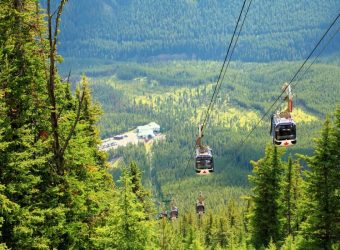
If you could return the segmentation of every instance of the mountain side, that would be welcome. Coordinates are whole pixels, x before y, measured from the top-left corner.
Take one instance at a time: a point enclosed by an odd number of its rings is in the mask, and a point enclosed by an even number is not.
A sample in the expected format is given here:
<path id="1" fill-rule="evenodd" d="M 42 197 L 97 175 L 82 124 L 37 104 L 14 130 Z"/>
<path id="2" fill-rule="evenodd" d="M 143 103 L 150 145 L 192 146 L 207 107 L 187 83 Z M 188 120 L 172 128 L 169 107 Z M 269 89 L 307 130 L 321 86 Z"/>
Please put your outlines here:
<path id="1" fill-rule="evenodd" d="M 131 0 L 127 1 L 111 0 L 100 0 L 96 1 L 85 0 L 76 2 L 69 2 L 66 9 L 62 28 L 60 52 L 66 57 L 112 59 L 164 60 L 171 59 L 222 59 L 232 34 L 243 2 L 234 0 L 210 0 L 206 1 L 190 0 L 166 0 L 162 1 L 146 0 Z M 291 60 L 305 58 L 321 36 L 326 28 L 338 13 L 339 0 L 319 1 L 300 1 L 286 0 L 272 1 L 259 0 L 252 3 L 235 54 L 234 59 L 249 61 Z M 331 54 L 336 53 L 340 47 L 340 39 L 338 35 L 326 53 Z"/>

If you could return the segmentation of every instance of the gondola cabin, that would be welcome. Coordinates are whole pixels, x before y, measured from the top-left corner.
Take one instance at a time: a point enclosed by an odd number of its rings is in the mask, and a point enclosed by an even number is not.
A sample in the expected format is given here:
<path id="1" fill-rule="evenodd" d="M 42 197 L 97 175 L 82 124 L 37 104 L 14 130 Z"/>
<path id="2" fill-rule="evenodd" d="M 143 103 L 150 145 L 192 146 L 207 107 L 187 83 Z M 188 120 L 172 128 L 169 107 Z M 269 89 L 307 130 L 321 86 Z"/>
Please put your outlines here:
<path id="1" fill-rule="evenodd" d="M 276 115 L 272 115 L 271 133 L 273 137 L 273 141 L 274 145 L 279 146 L 286 146 L 286 147 L 294 145 L 297 141 L 296 132 L 296 125 L 292 118 L 290 117 L 283 118 Z"/>
<path id="2" fill-rule="evenodd" d="M 214 172 L 214 163 L 213 159 L 212 150 L 208 147 L 197 147 L 196 150 L 196 162 L 195 167 L 196 173 L 201 174 L 209 174 L 210 172 Z"/>
<path id="3" fill-rule="evenodd" d="M 198 203 L 200 202 L 196 203 L 196 213 L 200 215 L 204 213 L 205 213 L 205 208 L 203 203 Z"/>
<path id="4" fill-rule="evenodd" d="M 178 208 L 177 207 L 173 207 L 170 212 L 170 219 L 172 220 L 178 218 Z"/>
<path id="5" fill-rule="evenodd" d="M 168 212 L 166 211 L 162 211 L 162 212 L 158 214 L 158 219 L 161 219 L 169 217 L 168 216 Z"/>

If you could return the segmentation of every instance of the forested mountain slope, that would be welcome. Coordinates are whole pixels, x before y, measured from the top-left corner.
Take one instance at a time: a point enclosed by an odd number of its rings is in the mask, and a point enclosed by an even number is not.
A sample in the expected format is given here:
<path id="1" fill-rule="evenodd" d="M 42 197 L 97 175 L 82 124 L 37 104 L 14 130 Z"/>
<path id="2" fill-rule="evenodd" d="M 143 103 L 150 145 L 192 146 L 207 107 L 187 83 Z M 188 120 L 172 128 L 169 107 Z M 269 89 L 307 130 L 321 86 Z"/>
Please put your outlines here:
<path id="1" fill-rule="evenodd" d="M 232 63 L 221 89 L 208 126 L 205 132 L 204 142 L 214 149 L 216 164 L 215 173 L 207 178 L 197 177 L 193 169 L 194 163 L 193 155 L 196 131 L 212 95 L 215 82 L 214 72 L 218 69 L 221 63 L 212 61 L 177 61 L 158 63 L 113 63 L 93 69 L 82 66 L 74 61 L 72 65 L 78 65 L 80 71 L 92 76 L 91 80 L 94 99 L 102 104 L 104 114 L 99 124 L 103 139 L 153 121 L 161 125 L 167 140 L 153 145 L 151 163 L 148 159 L 144 145 L 138 147 L 132 146 L 110 152 L 110 159 L 124 158 L 125 164 L 135 160 L 143 171 L 145 184 L 154 181 L 153 188 L 159 190 L 164 194 L 172 193 L 176 196 L 179 208 L 184 209 L 193 204 L 184 201 L 193 201 L 199 187 L 209 199 L 209 207 L 218 210 L 221 202 L 225 197 L 239 197 L 241 193 L 248 189 L 247 176 L 250 166 L 249 161 L 260 157 L 263 153 L 263 146 L 273 141 L 269 134 L 270 120 L 268 115 L 254 132 L 240 151 L 239 149 L 241 142 L 279 94 L 281 89 L 282 83 L 290 79 L 302 62 L 252 63 Z M 293 115 L 298 127 L 298 144 L 288 150 L 285 157 L 299 153 L 311 153 L 313 142 L 311 138 L 317 137 L 326 113 L 330 114 L 338 102 L 340 71 L 338 66 L 317 63 L 297 81 L 298 85 L 293 89 L 295 106 Z M 216 189 L 222 191 L 217 194 Z M 233 191 L 229 192 L 232 185 Z"/>
<path id="2" fill-rule="evenodd" d="M 211 59 L 222 59 L 224 55 L 242 5 L 242 1 L 234 0 L 164 0 L 160 1 L 150 0 L 84 0 L 69 2 L 63 17 L 60 52 L 65 57 L 115 59 L 188 59 L 192 58 Z M 338 13 L 340 4 L 339 0 L 318 1 L 300 0 L 302 1 L 286 0 L 269 1 L 263 0 L 253 1 L 236 50 L 234 58 L 247 61 L 260 61 L 301 59 L 306 57 L 323 33 L 325 29 Z M 340 50 L 340 39 L 338 35 L 326 53 L 331 54 Z"/>

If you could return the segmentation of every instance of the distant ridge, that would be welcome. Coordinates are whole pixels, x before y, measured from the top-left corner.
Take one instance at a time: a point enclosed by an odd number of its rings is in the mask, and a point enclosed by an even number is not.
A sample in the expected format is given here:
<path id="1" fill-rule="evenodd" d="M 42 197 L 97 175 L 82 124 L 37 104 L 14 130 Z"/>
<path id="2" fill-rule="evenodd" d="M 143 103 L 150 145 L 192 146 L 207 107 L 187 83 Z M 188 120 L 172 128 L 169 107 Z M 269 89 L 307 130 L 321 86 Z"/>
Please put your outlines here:
<path id="1" fill-rule="evenodd" d="M 63 18 L 60 50 L 62 55 L 66 57 L 110 59 L 117 60 L 167 60 L 172 58 L 191 59 L 222 59 L 224 54 L 234 26 L 236 17 L 241 7 L 242 1 L 232 0 L 164 0 L 160 1 L 150 0 L 95 0 L 84 0 L 80 1 L 68 1 Z M 314 45 L 324 29 L 339 11 L 339 0 L 320 1 L 316 0 L 278 0 L 274 1 L 256 0 L 252 5 L 234 56 L 235 60 L 251 61 L 295 60 L 304 58 Z M 340 34 L 333 41 L 325 55 L 339 53 L 340 45 Z"/>

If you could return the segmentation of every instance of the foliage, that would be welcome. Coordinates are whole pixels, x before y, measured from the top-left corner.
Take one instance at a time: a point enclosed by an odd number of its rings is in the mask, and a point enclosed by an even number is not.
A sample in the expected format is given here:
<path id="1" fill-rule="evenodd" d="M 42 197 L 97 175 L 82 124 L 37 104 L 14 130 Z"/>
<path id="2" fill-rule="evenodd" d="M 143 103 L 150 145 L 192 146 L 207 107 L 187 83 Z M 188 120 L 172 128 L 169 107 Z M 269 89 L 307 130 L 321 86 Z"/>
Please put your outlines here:
<path id="1" fill-rule="evenodd" d="M 332 249 L 332 245 L 337 242 L 340 228 L 338 221 L 340 204 L 339 197 L 339 188 L 338 181 L 340 177 L 339 168 L 339 137 L 337 137 L 337 132 L 339 129 L 339 109 L 337 109 L 336 116 L 336 123 L 333 128 L 328 117 L 325 121 L 321 136 L 317 141 L 317 144 L 313 156 L 309 157 L 303 157 L 306 159 L 311 170 L 306 177 L 306 193 L 307 199 L 305 206 L 307 218 L 303 225 L 302 235 L 303 234 L 309 242 L 311 247 L 323 249 Z"/>
<path id="2" fill-rule="evenodd" d="M 250 180 L 254 185 L 252 198 L 253 206 L 253 210 L 251 214 L 252 238 L 253 243 L 258 249 L 262 245 L 266 247 L 278 242 L 281 236 L 280 213 L 281 206 L 280 201 L 281 197 L 280 186 L 282 179 L 283 167 L 277 147 L 269 145 L 266 149 L 265 157 L 256 162 L 251 162 L 254 168 L 252 177 L 250 175 Z"/>
<path id="3" fill-rule="evenodd" d="M 0 202 L 0 239 L 2 248 L 23 249 L 35 249 L 68 248 L 92 249 L 93 245 L 90 236 L 103 218 L 105 207 L 112 202 L 113 184 L 111 176 L 106 172 L 105 157 L 97 148 L 99 134 L 95 125 L 99 114 L 98 107 L 92 103 L 86 79 L 82 79 L 82 89 L 73 94 L 68 84 L 63 84 L 57 74 L 55 80 L 55 100 L 58 108 L 59 134 L 62 144 L 68 140 L 65 149 L 63 169 L 59 171 L 54 149 L 53 127 L 49 118 L 51 107 L 49 101 L 51 95 L 47 89 L 48 76 L 51 72 L 46 60 L 47 54 L 43 16 L 39 13 L 38 2 L 33 0 L 19 1 L 1 1 L 0 14 L 0 25 L 2 31 L 0 37 L 0 92 L 1 96 L 0 103 L 0 152 Z M 76 106 L 81 95 L 83 99 L 82 106 Z M 75 123 L 74 130 L 69 130 Z"/>
<path id="4" fill-rule="evenodd" d="M 282 212 L 285 218 L 282 220 L 283 226 L 282 230 L 284 235 L 289 237 L 296 236 L 300 228 L 302 217 L 301 205 L 303 200 L 303 188 L 304 182 L 302 178 L 302 171 L 301 166 L 298 161 L 293 162 L 292 158 L 289 156 L 284 172 L 283 180 L 282 185 L 283 195 L 282 200 L 283 206 L 283 210 Z"/>
<path id="5" fill-rule="evenodd" d="M 220 59 L 224 57 L 227 45 L 231 37 L 242 2 L 235 0 L 211 0 L 207 1 L 173 0 L 154 1 L 150 0 L 131 0 L 127 1 L 115 0 L 110 1 L 104 0 L 96 1 L 84 0 L 80 2 L 70 2 L 65 14 L 66 18 L 62 25 L 61 53 L 66 57 L 81 58 L 148 60 L 160 61 L 165 60 L 192 59 Z M 320 1 L 303 1 L 283 0 L 272 2 L 258 0 L 252 4 L 235 52 L 234 59 L 246 61 L 264 61 L 301 59 L 306 57 L 323 33 L 325 29 L 338 13 L 338 0 Z M 337 36 L 327 52 L 329 54 L 339 52 L 339 38 Z"/>
<path id="6" fill-rule="evenodd" d="M 235 63 L 231 66 L 226 85 L 221 92 L 204 138 L 204 143 L 211 145 L 215 151 L 216 173 L 208 176 L 193 176 L 191 159 L 196 126 L 202 119 L 214 87 L 216 62 L 196 62 L 176 61 L 167 63 L 125 64 L 111 61 L 105 66 L 101 65 L 94 75 L 101 76 L 90 80 L 77 74 L 78 85 L 63 79 L 58 73 L 58 22 L 67 1 L 53 2 L 57 10 L 53 15 L 48 7 L 47 16 L 39 8 L 39 2 L 35 0 L 6 0 L 0 2 L 0 141 L 0 249 L 253 249 L 262 245 L 271 249 L 318 248 L 336 248 L 340 244 L 334 236 L 339 235 L 338 216 L 339 206 L 337 183 L 338 178 L 340 109 L 336 111 L 334 126 L 328 119 L 313 156 L 305 156 L 311 171 L 307 171 L 306 186 L 301 185 L 300 166 L 292 157 L 286 164 L 283 154 L 274 147 L 268 146 L 264 158 L 254 162 L 253 191 L 249 200 L 249 186 L 245 177 L 249 170 L 249 160 L 261 158 L 261 147 L 268 139 L 263 136 L 267 127 L 261 125 L 254 135 L 256 142 L 238 147 L 239 143 L 277 95 L 277 83 L 281 84 L 298 63 L 254 64 Z M 296 115 L 300 118 L 299 143 L 293 152 L 308 153 L 309 141 L 325 112 L 331 109 L 338 96 L 335 90 L 339 78 L 338 65 L 320 64 L 301 82 L 318 82 L 323 79 L 326 84 L 303 87 Z M 153 120 L 161 124 L 166 139 L 146 145 L 132 145 L 109 152 L 110 160 L 121 162 L 124 167 L 118 171 L 110 169 L 113 176 L 108 172 L 107 155 L 97 149 L 100 141 L 97 125 L 101 112 L 98 104 L 92 101 L 92 90 L 95 100 L 101 102 L 106 113 L 100 124 L 104 129 L 103 136 L 115 134 Z M 170 6 L 168 1 L 161 6 L 155 2 L 142 6 L 138 1 L 107 1 L 106 7 L 114 6 L 145 10 L 157 5 L 161 16 L 167 16 L 163 8 Z M 178 15 L 183 11 L 209 11 L 208 4 L 198 1 L 176 1 L 171 4 L 191 8 L 168 11 Z M 157 214 L 153 204 L 158 205 L 158 212 L 168 209 L 169 200 L 179 208 L 179 217 L 171 221 L 165 218 L 156 221 Z M 206 213 L 200 216 L 195 213 L 196 196 L 199 189 L 204 192 Z M 215 1 L 209 10 L 214 10 L 225 2 Z M 165 18 L 159 25 L 168 24 L 171 19 Z M 158 34 L 144 34 L 152 39 Z M 313 19 L 312 27 L 318 27 L 318 23 Z M 55 24 L 54 36 L 49 32 Z M 133 27 L 125 33 L 132 34 Z M 89 3 L 83 0 L 79 6 Z M 199 20 L 193 15 L 193 23 Z M 131 50 L 134 44 L 125 47 Z M 155 46 L 155 55 L 160 52 Z M 307 101 L 311 96 L 315 102 Z M 310 8 L 318 8 L 317 3 Z M 75 5 L 70 5 L 71 12 Z"/>

